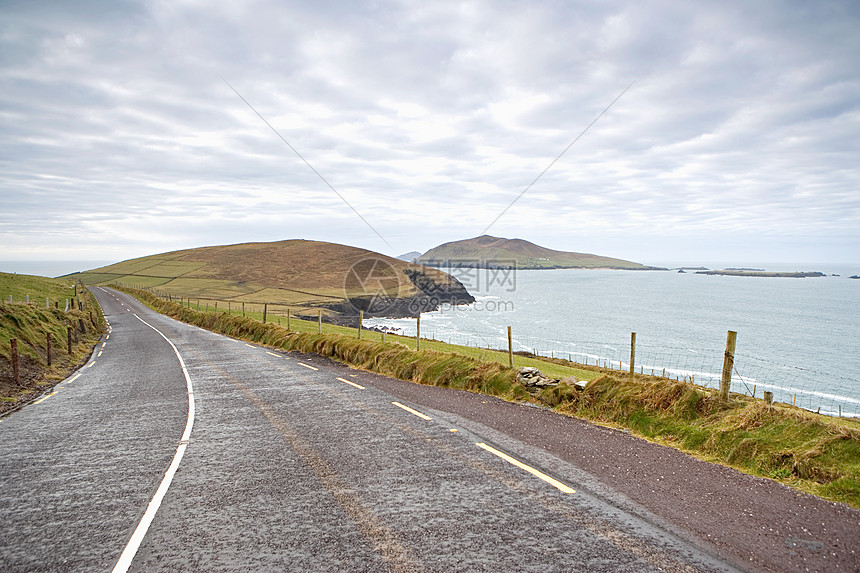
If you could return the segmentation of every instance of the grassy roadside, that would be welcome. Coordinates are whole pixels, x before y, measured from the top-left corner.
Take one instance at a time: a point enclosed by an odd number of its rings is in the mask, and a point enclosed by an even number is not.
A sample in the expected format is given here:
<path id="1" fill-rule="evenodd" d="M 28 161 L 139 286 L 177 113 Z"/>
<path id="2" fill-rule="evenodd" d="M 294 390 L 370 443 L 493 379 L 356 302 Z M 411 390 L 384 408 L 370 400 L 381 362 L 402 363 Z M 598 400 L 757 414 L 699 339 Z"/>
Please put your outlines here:
<path id="1" fill-rule="evenodd" d="M 637 435 L 684 451 L 705 460 L 727 465 L 753 475 L 770 478 L 814 495 L 860 508 L 860 421 L 822 416 L 784 404 L 766 405 L 761 400 L 733 394 L 727 404 L 720 401 L 714 391 L 687 383 L 637 374 L 633 377 L 591 367 L 577 368 L 562 360 L 540 360 L 517 356 L 516 366 L 534 365 L 553 377 L 572 375 L 591 381 L 583 391 L 568 383 L 544 390 L 534 397 L 516 380 L 516 369 L 507 367 L 507 354 L 422 340 L 421 351 L 414 350 L 414 340 L 388 335 L 383 343 L 379 334 L 363 332 L 361 341 L 356 338 L 357 330 L 325 324 L 320 335 L 317 323 L 291 319 L 289 331 L 284 325 L 218 312 L 199 312 L 143 291 L 122 288 L 158 312 L 204 328 L 271 347 L 317 353 L 369 371 L 419 383 L 480 392 L 510 400 L 540 402 L 561 413 L 607 425 L 629 429 Z"/>
<path id="2" fill-rule="evenodd" d="M 0 273 L 0 383 L 0 413 L 8 411 L 37 397 L 84 362 L 104 330 L 104 322 L 101 310 L 93 296 L 79 289 L 76 296 L 73 281 L 4 273 Z M 16 339 L 19 353 L 19 381 L 15 383 L 11 359 L 11 339 Z M 47 333 L 51 333 L 51 367 L 47 363 Z M 73 327 L 71 354 L 68 348 L 68 327 Z M 77 303 L 83 301 L 86 295 L 86 310 L 80 310 Z M 70 301 L 70 309 L 65 311 L 66 301 Z"/>

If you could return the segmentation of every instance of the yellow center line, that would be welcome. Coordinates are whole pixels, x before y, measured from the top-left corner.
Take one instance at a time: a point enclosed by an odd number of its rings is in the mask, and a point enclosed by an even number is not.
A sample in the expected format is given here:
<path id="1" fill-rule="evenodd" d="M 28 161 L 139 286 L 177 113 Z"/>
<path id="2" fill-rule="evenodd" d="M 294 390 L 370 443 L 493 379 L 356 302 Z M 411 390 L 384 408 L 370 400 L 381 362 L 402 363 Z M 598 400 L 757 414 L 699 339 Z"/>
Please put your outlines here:
<path id="1" fill-rule="evenodd" d="M 34 402 L 33 401 L 33 405 L 36 405 L 41 403 L 47 399 L 57 393 L 55 392 L 51 392 L 51 393 Z"/>
<path id="2" fill-rule="evenodd" d="M 100 357 L 102 355 L 103 351 L 104 350 L 100 350 L 97 355 L 97 357 Z"/>
<path id="3" fill-rule="evenodd" d="M 266 351 L 266 353 L 272 356 L 279 357 L 283 356 L 282 355 L 268 351 Z"/>
<path id="4" fill-rule="evenodd" d="M 245 346 L 252 348 L 256 348 L 256 346 L 249 344 L 245 343 Z"/>
<path id="5" fill-rule="evenodd" d="M 86 368 L 90 368 L 91 367 L 95 364 L 95 359 L 88 364 L 87 363 Z"/>
<path id="6" fill-rule="evenodd" d="M 476 443 L 477 446 L 497 456 L 523 470 L 554 486 L 563 492 L 569 494 L 576 493 L 574 489 L 532 467 L 527 465 L 504 453 L 484 443 Z"/>
<path id="7" fill-rule="evenodd" d="M 365 389 L 365 387 L 351 381 L 338 377 L 337 380 L 345 383 L 355 387 L 359 389 Z"/>
<path id="8" fill-rule="evenodd" d="M 106 340 L 104 343 L 103 341 L 102 347 L 103 349 L 106 345 Z"/>
<path id="9" fill-rule="evenodd" d="M 79 373 L 76 374 L 65 383 L 67 384 L 71 383 L 74 381 L 79 377 L 82 375 Z"/>
<path id="10" fill-rule="evenodd" d="M 300 362 L 298 364 L 305 367 L 306 368 L 316 371 L 319 369 L 317 368 Z"/>
<path id="11" fill-rule="evenodd" d="M 432 418 L 420 412 L 402 404 L 398 402 L 394 401 L 392 404 L 408 412 L 425 420 L 432 420 Z"/>

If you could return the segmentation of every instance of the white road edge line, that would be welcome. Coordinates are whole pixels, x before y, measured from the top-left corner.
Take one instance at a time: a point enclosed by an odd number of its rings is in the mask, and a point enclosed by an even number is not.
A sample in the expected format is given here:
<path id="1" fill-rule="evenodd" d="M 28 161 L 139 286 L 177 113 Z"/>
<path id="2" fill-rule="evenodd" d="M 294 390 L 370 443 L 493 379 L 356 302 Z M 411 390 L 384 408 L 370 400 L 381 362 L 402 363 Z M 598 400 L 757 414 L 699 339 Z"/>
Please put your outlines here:
<path id="1" fill-rule="evenodd" d="M 351 381 L 338 377 L 337 380 L 355 387 L 359 389 L 365 389 L 365 387 Z"/>
<path id="2" fill-rule="evenodd" d="M 573 494 L 577 492 L 565 484 L 547 475 L 532 467 L 527 465 L 504 453 L 484 443 L 476 443 L 476 446 L 495 455 L 517 467 L 529 473 L 555 487 L 567 494 Z"/>
<path id="3" fill-rule="evenodd" d="M 171 340 L 159 330 L 135 314 L 136 318 L 162 336 L 173 349 L 179 361 L 186 383 L 188 395 L 188 413 L 186 425 L 173 459 L 138 525 L 112 571 L 116 573 L 125 573 L 129 568 L 154 518 L 178 468 L 188 443 L 192 429 L 195 412 L 195 406 L 192 383 L 183 359 L 178 350 Z"/>
<path id="4" fill-rule="evenodd" d="M 428 421 L 432 420 L 432 418 L 420 412 L 393 400 L 392 404 L 416 416 Z"/>

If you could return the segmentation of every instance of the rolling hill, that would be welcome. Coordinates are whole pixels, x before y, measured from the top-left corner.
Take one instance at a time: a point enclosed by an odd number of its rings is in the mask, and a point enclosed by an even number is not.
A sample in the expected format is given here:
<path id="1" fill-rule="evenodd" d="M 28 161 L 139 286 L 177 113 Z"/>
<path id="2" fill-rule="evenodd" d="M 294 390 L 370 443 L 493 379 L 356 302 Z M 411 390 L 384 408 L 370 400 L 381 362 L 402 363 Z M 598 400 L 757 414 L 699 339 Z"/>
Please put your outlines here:
<path id="1" fill-rule="evenodd" d="M 306 309 L 325 308 L 338 314 L 355 315 L 360 308 L 369 316 L 412 316 L 444 303 L 469 303 L 475 300 L 457 279 L 437 269 L 403 261 L 367 250 L 334 243 L 303 240 L 286 240 L 267 243 L 247 243 L 182 250 L 133 259 L 72 275 L 88 284 L 106 284 L 113 283 L 149 288 L 178 297 L 199 297 L 233 302 L 278 303 Z"/>
<path id="2" fill-rule="evenodd" d="M 515 267 L 519 269 L 597 268 L 604 268 L 637 270 L 654 269 L 634 262 L 591 254 L 552 250 L 521 239 L 508 239 L 485 235 L 474 238 L 446 243 L 429 250 L 418 258 L 417 262 L 427 265 L 436 266 L 472 267 L 477 266 Z"/>

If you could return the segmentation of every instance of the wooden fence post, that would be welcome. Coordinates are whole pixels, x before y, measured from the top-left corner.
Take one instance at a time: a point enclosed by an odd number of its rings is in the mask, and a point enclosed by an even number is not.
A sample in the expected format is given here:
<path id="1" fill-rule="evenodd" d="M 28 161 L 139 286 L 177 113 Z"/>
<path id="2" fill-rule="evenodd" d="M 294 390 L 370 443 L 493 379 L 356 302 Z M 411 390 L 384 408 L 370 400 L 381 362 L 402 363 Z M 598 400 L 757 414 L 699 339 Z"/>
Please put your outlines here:
<path id="1" fill-rule="evenodd" d="M 773 403 L 773 392 L 768 391 L 764 391 L 764 401 L 769 405 Z"/>
<path id="2" fill-rule="evenodd" d="M 729 330 L 727 334 L 726 348 L 725 353 L 719 392 L 720 399 L 724 401 L 728 400 L 733 367 L 736 344 L 737 332 Z"/>
<path id="3" fill-rule="evenodd" d="M 318 333 L 322 335 L 322 314 L 321 309 L 318 309 Z"/>
<path id="4" fill-rule="evenodd" d="M 361 334 L 363 322 L 363 310 L 359 311 L 358 333 L 358 338 L 360 341 L 362 334 Z"/>
<path id="5" fill-rule="evenodd" d="M 265 324 L 266 323 L 267 315 L 267 303 L 264 303 L 263 310 L 262 318 L 262 322 Z"/>
<path id="6" fill-rule="evenodd" d="M 287 330 L 290 330 L 291 313 L 289 308 L 288 307 L 286 312 L 287 326 Z"/>
<path id="7" fill-rule="evenodd" d="M 18 350 L 17 343 L 17 339 L 13 338 L 10 339 L 11 351 L 11 359 L 13 371 L 13 379 L 16 384 L 20 383 L 19 360 Z"/>
<path id="8" fill-rule="evenodd" d="M 242 305 L 242 316 L 245 317 L 245 304 L 243 300 Z"/>
<path id="9" fill-rule="evenodd" d="M 629 369 L 631 376 L 635 374 L 635 357 L 636 337 L 636 333 L 631 331 L 630 354 L 630 369 Z"/>
<path id="10" fill-rule="evenodd" d="M 72 327 L 68 325 L 67 330 L 67 344 L 68 354 L 71 355 L 72 353 Z"/>
<path id="11" fill-rule="evenodd" d="M 420 350 L 420 313 L 416 318 L 416 350 Z"/>
<path id="12" fill-rule="evenodd" d="M 513 368 L 512 347 L 512 337 L 511 326 L 508 326 L 507 329 L 508 347 L 509 367 Z"/>
<path id="13" fill-rule="evenodd" d="M 50 367 L 52 364 L 52 336 L 50 332 L 46 332 L 46 351 L 47 365 Z"/>

